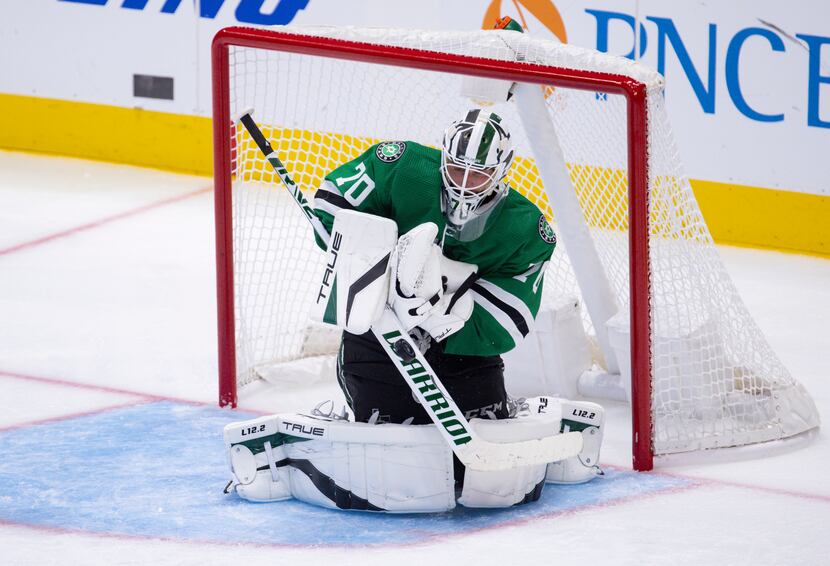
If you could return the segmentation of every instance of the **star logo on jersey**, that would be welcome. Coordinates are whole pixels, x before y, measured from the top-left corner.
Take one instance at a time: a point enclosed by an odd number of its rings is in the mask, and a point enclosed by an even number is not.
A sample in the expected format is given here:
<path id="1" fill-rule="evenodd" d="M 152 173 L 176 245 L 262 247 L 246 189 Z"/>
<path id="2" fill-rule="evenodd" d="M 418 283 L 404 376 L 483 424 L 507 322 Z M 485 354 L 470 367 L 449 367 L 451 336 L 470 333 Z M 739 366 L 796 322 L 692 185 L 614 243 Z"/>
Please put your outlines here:
<path id="1" fill-rule="evenodd" d="M 539 228 L 540 237 L 547 243 L 552 244 L 556 244 L 557 239 L 554 231 L 551 227 L 546 220 L 544 215 L 540 215 L 539 222 L 538 224 Z"/>
<path id="2" fill-rule="evenodd" d="M 388 162 L 393 162 L 399 159 L 402 155 L 406 147 L 405 142 L 399 141 L 393 142 L 384 142 L 379 144 L 376 150 L 376 155 L 381 161 Z"/>

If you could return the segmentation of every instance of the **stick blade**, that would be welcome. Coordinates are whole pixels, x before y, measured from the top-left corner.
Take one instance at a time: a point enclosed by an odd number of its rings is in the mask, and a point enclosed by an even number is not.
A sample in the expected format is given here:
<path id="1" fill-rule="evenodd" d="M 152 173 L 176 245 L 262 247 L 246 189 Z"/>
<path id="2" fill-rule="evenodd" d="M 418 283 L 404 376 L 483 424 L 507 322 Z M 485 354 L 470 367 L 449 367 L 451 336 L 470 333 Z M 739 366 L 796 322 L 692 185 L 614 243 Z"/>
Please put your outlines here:
<path id="1" fill-rule="evenodd" d="M 492 471 L 512 469 L 521 467 L 551 463 L 575 456 L 582 450 L 583 444 L 582 434 L 578 432 L 568 432 L 542 438 L 509 443 L 489 442 L 477 437 L 470 442 L 460 447 L 456 454 L 464 465 L 470 469 L 477 471 Z"/>

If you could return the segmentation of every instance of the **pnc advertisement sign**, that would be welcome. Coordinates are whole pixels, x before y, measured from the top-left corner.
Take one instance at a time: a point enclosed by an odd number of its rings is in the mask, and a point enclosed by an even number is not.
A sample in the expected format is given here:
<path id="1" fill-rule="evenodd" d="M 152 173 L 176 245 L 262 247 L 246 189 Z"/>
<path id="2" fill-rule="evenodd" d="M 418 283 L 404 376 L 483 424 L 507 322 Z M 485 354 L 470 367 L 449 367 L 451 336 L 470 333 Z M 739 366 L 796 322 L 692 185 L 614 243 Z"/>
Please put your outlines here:
<path id="1" fill-rule="evenodd" d="M 744 94 L 741 78 L 751 71 L 763 73 L 772 66 L 774 58 L 788 50 L 806 50 L 809 56 L 803 63 L 803 101 L 792 100 L 792 105 L 802 104 L 807 108 L 805 124 L 810 127 L 830 128 L 830 37 L 803 33 L 788 33 L 774 24 L 758 18 L 747 18 L 752 24 L 730 32 L 719 31 L 717 22 L 695 27 L 684 25 L 683 20 L 658 13 L 641 15 L 639 23 L 632 13 L 585 7 L 583 12 L 593 17 L 594 43 L 586 46 L 632 59 L 643 59 L 652 54 L 659 73 L 666 75 L 666 60 L 672 56 L 679 64 L 682 74 L 670 80 L 684 80 L 692 89 L 701 110 L 710 115 L 717 111 L 716 91 L 724 87 L 735 109 L 746 118 L 760 122 L 778 122 L 786 119 L 786 107 L 767 108 L 751 103 Z M 482 25 L 482 29 L 491 29 L 506 8 L 513 4 L 523 27 L 530 33 L 547 32 L 563 42 L 568 42 L 568 32 L 564 21 L 554 2 L 547 0 L 517 0 L 511 3 L 494 0 L 487 7 Z M 687 46 L 688 38 L 693 35 L 705 45 L 705 58 L 694 61 Z M 754 48 L 754 57 L 763 59 L 750 70 L 745 65 L 744 52 Z M 629 49 L 611 51 L 612 38 L 614 43 Z M 771 76 L 770 88 L 775 88 L 775 78 Z M 724 47 L 726 57 L 720 57 Z"/>
<path id="2" fill-rule="evenodd" d="M 26 54 L 25 58 L 13 57 L 0 80 L 0 92 L 202 116 L 210 116 L 210 43 L 216 31 L 226 26 L 339 25 L 447 30 L 491 28 L 498 17 L 510 16 L 532 35 L 636 59 L 666 75 L 666 104 L 687 171 L 692 178 L 830 195 L 830 51 L 830 2 L 805 2 L 792 5 L 775 0 L 731 0 L 727 3 L 672 0 L 467 0 L 458 3 L 439 0 L 104 0 L 44 0 L 40 2 L 0 2 L 0 33 L 0 50 Z M 135 93 L 159 91 L 161 86 L 169 96 L 146 99 Z M 61 50 L 48 49 L 49 44 L 64 46 Z M 147 89 L 132 89 L 134 83 Z"/>
<path id="3" fill-rule="evenodd" d="M 830 166 L 824 156 L 830 154 L 830 31 L 816 23 L 830 21 L 830 2 L 812 2 L 788 7 L 774 0 L 733 0 L 727 5 L 679 0 L 670 3 L 645 0 L 586 0 L 582 2 L 555 0 L 492 0 L 487 3 L 480 26 L 488 30 L 499 15 L 509 15 L 533 35 L 590 48 L 639 61 L 666 76 L 666 102 L 675 135 L 688 172 L 692 178 L 830 196 Z"/>

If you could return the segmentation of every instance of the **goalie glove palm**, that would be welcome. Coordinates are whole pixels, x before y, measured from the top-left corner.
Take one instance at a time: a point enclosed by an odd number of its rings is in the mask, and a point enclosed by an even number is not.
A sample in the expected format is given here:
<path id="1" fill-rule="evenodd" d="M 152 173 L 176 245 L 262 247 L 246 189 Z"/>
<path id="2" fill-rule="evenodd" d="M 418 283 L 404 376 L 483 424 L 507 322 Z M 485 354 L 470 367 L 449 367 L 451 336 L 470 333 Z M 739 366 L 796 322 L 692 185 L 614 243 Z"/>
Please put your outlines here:
<path id="1" fill-rule="evenodd" d="M 390 286 L 389 303 L 404 328 L 408 331 L 418 325 L 438 305 L 443 293 L 440 264 L 441 250 L 434 242 L 438 229 L 434 223 L 425 223 L 417 226 L 400 237 L 394 253 L 394 263 L 393 272 L 395 276 Z"/>
<path id="2" fill-rule="evenodd" d="M 422 299 L 428 299 L 442 292 L 441 271 L 440 263 L 441 249 L 434 243 L 438 230 L 437 224 L 429 222 L 417 226 L 399 237 L 395 252 L 396 258 L 396 264 L 395 271 L 399 293 L 406 297 L 418 297 Z"/>

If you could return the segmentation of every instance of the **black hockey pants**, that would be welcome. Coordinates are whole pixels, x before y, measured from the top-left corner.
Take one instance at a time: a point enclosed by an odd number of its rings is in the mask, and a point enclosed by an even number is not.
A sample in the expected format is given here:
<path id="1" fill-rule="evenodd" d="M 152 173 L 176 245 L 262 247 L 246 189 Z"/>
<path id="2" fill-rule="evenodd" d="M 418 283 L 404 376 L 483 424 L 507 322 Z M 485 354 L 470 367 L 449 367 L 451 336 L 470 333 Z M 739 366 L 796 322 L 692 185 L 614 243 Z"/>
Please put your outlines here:
<path id="1" fill-rule="evenodd" d="M 378 422 L 400 423 L 413 416 L 412 424 L 431 424 L 431 419 L 414 397 L 411 390 L 370 331 L 360 336 L 344 332 L 338 362 L 338 380 L 357 422 L 366 422 L 376 410 L 379 414 Z M 490 412 L 500 419 L 508 417 L 507 396 L 504 385 L 503 362 L 499 356 L 463 356 L 443 354 L 442 345 L 434 343 L 424 355 L 453 399 L 468 419 L 476 417 L 487 418 Z"/>

